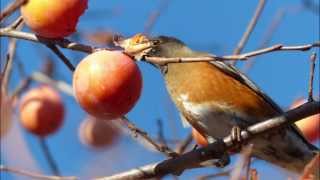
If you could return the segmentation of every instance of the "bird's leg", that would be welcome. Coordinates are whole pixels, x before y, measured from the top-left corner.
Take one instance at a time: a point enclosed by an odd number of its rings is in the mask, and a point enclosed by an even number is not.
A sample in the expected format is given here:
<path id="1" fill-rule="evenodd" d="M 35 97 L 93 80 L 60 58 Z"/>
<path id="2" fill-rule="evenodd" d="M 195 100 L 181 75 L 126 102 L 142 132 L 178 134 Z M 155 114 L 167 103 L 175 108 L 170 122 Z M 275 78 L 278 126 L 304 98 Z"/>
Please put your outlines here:
<path id="1" fill-rule="evenodd" d="M 228 153 L 226 151 L 219 159 L 215 159 L 213 162 L 213 165 L 217 167 L 222 168 L 226 166 L 230 163 L 230 157 Z M 208 143 L 214 143 L 215 141 L 219 141 L 219 139 L 216 139 L 210 136 L 205 137 L 207 138 Z"/>
<path id="2" fill-rule="evenodd" d="M 241 128 L 238 126 L 233 126 L 231 130 L 231 139 L 234 145 L 234 148 L 230 150 L 232 151 L 230 152 L 239 152 L 241 150 L 243 141 L 241 135 Z"/>

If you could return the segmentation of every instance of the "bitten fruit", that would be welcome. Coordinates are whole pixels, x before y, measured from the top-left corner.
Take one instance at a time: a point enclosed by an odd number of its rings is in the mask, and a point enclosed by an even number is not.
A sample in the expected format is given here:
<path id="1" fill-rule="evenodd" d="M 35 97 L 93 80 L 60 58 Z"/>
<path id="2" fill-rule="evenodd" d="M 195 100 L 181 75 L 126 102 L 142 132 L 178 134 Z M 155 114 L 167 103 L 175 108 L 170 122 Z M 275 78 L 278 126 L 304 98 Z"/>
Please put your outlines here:
<path id="1" fill-rule="evenodd" d="M 75 97 L 83 109 L 93 116 L 102 119 L 115 119 L 124 115 L 130 111 L 136 103 L 140 96 L 142 88 L 142 77 L 139 68 L 131 58 L 124 54 L 118 51 L 112 51 L 102 50 L 93 53 L 84 58 L 77 66 L 73 76 L 73 86 Z"/>
<path id="2" fill-rule="evenodd" d="M 83 14 L 87 7 L 88 0 L 62 0 L 64 1 L 56 0 L 29 0 L 26 4 L 21 7 L 21 13 L 25 22 L 37 35 L 48 38 L 60 38 L 65 37 L 75 32 L 79 17 Z"/>
<path id="3" fill-rule="evenodd" d="M 60 128 L 63 122 L 64 116 L 64 106 L 58 93 L 52 88 L 46 85 L 42 85 L 33 89 L 32 89 L 25 94 L 22 99 L 20 103 L 20 119 L 23 127 L 30 132 L 36 135 L 41 136 L 46 136 L 55 132 Z"/>

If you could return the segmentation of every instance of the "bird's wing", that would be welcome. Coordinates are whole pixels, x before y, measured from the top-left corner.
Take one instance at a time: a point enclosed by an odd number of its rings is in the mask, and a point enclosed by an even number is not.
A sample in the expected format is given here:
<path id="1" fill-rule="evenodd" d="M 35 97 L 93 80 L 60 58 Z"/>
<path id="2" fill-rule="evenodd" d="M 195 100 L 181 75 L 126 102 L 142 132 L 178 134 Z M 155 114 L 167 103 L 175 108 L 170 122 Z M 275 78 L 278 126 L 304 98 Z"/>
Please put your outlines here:
<path id="1" fill-rule="evenodd" d="M 217 67 L 223 72 L 231 76 L 237 80 L 251 89 L 260 96 L 269 104 L 280 114 L 284 113 L 283 112 L 283 110 L 266 94 L 255 84 L 245 75 L 234 67 L 234 66 L 227 64 L 221 61 L 211 61 L 210 63 Z M 299 137 L 312 149 L 316 150 L 317 148 L 308 142 L 300 130 L 295 124 L 291 124 L 289 127 L 292 131 L 293 132 Z"/>

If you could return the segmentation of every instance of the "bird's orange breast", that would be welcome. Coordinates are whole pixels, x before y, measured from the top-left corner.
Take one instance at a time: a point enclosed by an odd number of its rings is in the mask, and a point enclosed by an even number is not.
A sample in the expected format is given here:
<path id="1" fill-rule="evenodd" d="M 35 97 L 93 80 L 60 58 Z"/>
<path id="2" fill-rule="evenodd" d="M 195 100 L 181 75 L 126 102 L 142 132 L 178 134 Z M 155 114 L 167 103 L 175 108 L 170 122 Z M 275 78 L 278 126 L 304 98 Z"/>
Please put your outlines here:
<path id="1" fill-rule="evenodd" d="M 191 63 L 176 63 L 168 64 L 168 70 L 165 76 L 168 90 L 179 109 L 183 109 L 181 102 L 181 97 L 185 96 L 188 102 L 195 104 L 208 103 L 220 104 L 224 107 L 228 107 L 231 112 L 234 110 L 242 113 L 254 119 L 265 119 L 273 116 L 278 113 L 272 106 L 261 97 L 253 90 L 246 85 L 220 70 L 219 68 L 210 63 L 204 62 L 195 62 Z"/>

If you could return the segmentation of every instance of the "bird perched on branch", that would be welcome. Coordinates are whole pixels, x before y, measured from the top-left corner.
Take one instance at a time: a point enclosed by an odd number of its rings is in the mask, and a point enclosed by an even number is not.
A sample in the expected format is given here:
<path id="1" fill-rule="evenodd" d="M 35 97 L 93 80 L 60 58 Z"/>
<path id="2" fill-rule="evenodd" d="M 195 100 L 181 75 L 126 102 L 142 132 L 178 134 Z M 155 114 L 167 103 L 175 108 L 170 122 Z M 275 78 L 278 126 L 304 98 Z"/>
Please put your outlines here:
<path id="1" fill-rule="evenodd" d="M 164 77 L 169 94 L 183 117 L 188 123 L 205 137 L 209 142 L 213 142 L 218 139 L 229 135 L 233 127 L 239 127 L 244 129 L 248 126 L 282 114 L 283 112 L 279 106 L 273 101 L 242 73 L 232 66 L 220 61 L 213 61 L 211 62 L 199 62 L 167 63 L 153 64 L 161 70 Z M 253 145 L 253 155 L 259 158 L 277 165 L 288 170 L 296 172 L 301 172 L 305 166 L 315 155 L 317 148 L 308 142 L 294 125 L 291 125 L 272 132 L 261 135 L 250 140 Z M 143 35 L 137 35 L 133 37 L 125 40 L 117 41 L 118 45 L 124 48 L 125 52 L 137 59 L 145 57 L 162 57 L 166 58 L 191 57 L 213 57 L 207 53 L 194 51 L 186 46 L 182 41 L 172 37 L 161 36 L 153 38 L 149 38 Z"/>

